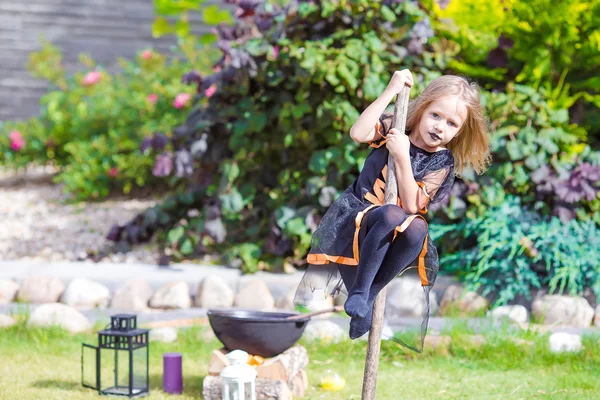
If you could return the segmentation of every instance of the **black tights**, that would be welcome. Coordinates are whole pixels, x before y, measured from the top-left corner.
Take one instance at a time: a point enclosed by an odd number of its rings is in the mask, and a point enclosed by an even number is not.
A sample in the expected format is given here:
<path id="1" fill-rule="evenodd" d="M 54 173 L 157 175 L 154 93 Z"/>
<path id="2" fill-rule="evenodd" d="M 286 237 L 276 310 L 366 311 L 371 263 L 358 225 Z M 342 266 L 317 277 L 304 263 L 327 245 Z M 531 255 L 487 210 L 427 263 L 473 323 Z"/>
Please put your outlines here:
<path id="1" fill-rule="evenodd" d="M 368 212 L 360 233 L 360 259 L 357 267 L 338 265 L 349 295 L 344 307 L 348 315 L 352 317 L 350 325 L 350 337 L 354 339 L 365 334 L 371 328 L 373 304 L 379 292 L 395 277 L 413 262 L 420 254 L 427 231 L 427 224 L 420 218 L 414 219 L 407 229 L 401 233 L 397 233 L 396 239 L 392 242 L 395 228 L 405 220 L 408 214 L 401 208 L 395 205 L 384 205 Z"/>

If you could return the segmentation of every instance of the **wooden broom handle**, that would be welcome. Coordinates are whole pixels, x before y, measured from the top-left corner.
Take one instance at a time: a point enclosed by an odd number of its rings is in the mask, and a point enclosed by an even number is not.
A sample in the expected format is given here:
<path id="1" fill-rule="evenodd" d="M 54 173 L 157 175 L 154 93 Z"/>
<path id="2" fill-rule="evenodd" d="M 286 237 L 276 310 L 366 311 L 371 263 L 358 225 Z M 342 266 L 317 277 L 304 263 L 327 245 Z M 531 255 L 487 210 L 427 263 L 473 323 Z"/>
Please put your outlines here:
<path id="1" fill-rule="evenodd" d="M 284 320 L 289 321 L 300 320 L 309 319 L 314 316 L 326 313 L 340 312 L 343 311 L 343 306 L 337 306 L 329 308 L 315 311 L 303 314 L 295 315 L 284 318 Z"/>
<path id="2" fill-rule="evenodd" d="M 369 333 L 368 344 L 363 382 L 362 396 L 362 400 L 375 400 L 376 384 L 380 354 L 380 349 L 387 290 L 385 286 L 378 295 L 374 303 L 372 324 Z M 394 109 L 393 127 L 397 129 L 402 133 L 405 133 L 410 87 L 405 85 L 397 96 Z M 389 153 L 384 204 L 397 204 L 398 186 L 395 171 L 395 165 L 394 158 Z"/>

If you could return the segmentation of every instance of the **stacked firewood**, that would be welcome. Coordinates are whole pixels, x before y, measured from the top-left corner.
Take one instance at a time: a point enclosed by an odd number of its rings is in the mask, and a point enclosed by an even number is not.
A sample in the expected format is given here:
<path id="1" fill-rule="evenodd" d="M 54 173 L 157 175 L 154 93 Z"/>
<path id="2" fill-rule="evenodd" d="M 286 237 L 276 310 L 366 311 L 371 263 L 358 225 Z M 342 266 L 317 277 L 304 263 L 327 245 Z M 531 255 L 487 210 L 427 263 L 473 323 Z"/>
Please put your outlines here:
<path id="1" fill-rule="evenodd" d="M 256 395 L 256 400 L 291 400 L 295 397 L 303 397 L 308 387 L 308 380 L 306 369 L 309 361 L 306 349 L 301 345 L 296 345 L 274 357 L 265 359 L 261 364 L 257 366 Z M 208 400 L 222 400 L 222 383 L 219 374 L 229 363 L 226 349 L 213 350 L 209 364 L 208 373 L 203 382 L 203 399 Z"/>

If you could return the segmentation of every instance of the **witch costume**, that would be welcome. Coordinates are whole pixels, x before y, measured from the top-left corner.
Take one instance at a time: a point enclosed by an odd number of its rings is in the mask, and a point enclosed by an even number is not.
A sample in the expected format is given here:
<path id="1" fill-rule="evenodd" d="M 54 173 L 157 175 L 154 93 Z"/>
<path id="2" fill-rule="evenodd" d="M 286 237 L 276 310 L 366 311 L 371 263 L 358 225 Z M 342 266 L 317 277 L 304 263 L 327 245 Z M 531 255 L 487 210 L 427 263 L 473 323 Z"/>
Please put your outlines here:
<path id="1" fill-rule="evenodd" d="M 429 317 L 429 294 L 435 281 L 439 268 L 437 251 L 428 234 L 428 226 L 424 216 L 427 212 L 427 205 L 441 201 L 450 192 L 454 179 L 454 159 L 450 150 L 430 152 L 410 144 L 410 159 L 414 178 L 426 198 L 427 204 L 415 214 L 407 214 L 401 206 L 401 200 L 398 195 L 397 204 L 384 205 L 387 172 L 388 152 L 385 138 L 392 124 L 392 114 L 384 113 L 375 126 L 381 138 L 369 144 L 373 148 L 356 180 L 339 196 L 326 212 L 312 236 L 311 249 L 307 258 L 309 266 L 298 287 L 294 300 L 296 304 L 306 305 L 319 297 L 335 296 L 342 292 L 350 295 L 349 300 L 358 298 L 362 301 L 350 323 L 350 337 L 354 339 L 364 335 L 371 328 L 373 303 L 378 293 L 396 276 L 412 268 L 416 268 L 423 290 L 416 295 L 423 296 L 422 302 L 415 302 L 421 309 L 412 311 L 423 315 L 418 332 L 407 332 L 394 336 L 393 340 L 417 352 L 422 350 Z M 398 306 L 405 308 L 412 305 L 403 304 Z M 354 307 L 347 302 L 346 309 Z"/>

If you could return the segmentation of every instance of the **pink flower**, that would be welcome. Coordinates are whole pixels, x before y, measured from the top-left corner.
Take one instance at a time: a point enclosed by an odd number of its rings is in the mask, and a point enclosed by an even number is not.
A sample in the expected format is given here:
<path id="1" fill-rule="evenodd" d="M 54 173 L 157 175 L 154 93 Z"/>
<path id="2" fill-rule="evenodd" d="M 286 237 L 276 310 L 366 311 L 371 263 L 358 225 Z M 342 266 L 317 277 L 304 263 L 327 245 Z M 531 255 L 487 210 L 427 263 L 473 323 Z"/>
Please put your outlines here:
<path id="1" fill-rule="evenodd" d="M 158 95 L 154 93 L 147 95 L 147 100 L 150 104 L 155 105 L 158 99 Z"/>
<path id="2" fill-rule="evenodd" d="M 118 174 L 118 169 L 119 168 L 113 167 L 109 169 L 108 174 L 109 176 L 113 178 L 117 176 Z"/>
<path id="3" fill-rule="evenodd" d="M 178 109 L 182 108 L 187 105 L 191 98 L 191 95 L 187 93 L 181 93 L 176 96 L 176 97 L 174 101 L 174 107 Z"/>
<path id="4" fill-rule="evenodd" d="M 146 50 L 142 52 L 142 58 L 146 60 L 150 60 L 152 58 L 153 54 L 151 50 Z"/>
<path id="5" fill-rule="evenodd" d="M 273 49 L 273 58 L 276 59 L 277 59 L 279 54 L 279 50 L 278 46 L 274 46 Z"/>
<path id="6" fill-rule="evenodd" d="M 9 138 L 11 146 L 12 151 L 18 151 L 22 149 L 25 145 L 26 142 L 23 137 L 20 131 L 13 131 L 9 133 Z"/>
<path id="7" fill-rule="evenodd" d="M 215 93 L 217 88 L 215 83 L 205 90 L 205 93 L 206 97 L 210 97 Z"/>
<path id="8" fill-rule="evenodd" d="M 86 74 L 81 81 L 82 85 L 87 86 L 91 86 L 95 84 L 101 80 L 101 73 L 96 71 L 91 71 Z"/>

